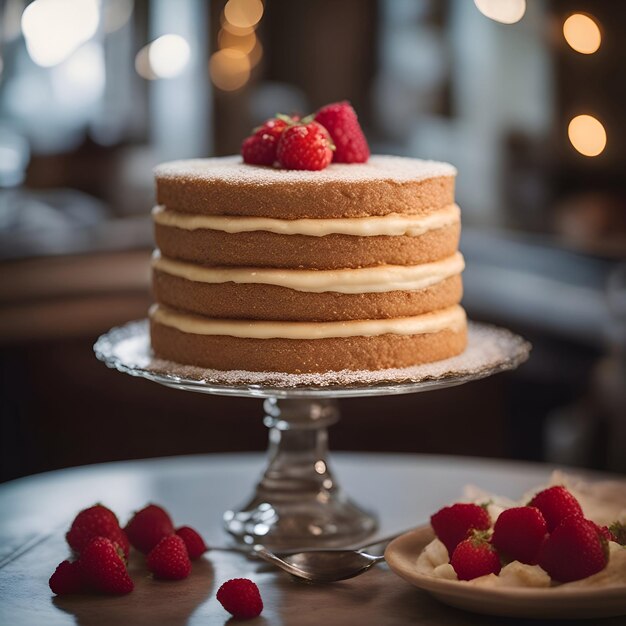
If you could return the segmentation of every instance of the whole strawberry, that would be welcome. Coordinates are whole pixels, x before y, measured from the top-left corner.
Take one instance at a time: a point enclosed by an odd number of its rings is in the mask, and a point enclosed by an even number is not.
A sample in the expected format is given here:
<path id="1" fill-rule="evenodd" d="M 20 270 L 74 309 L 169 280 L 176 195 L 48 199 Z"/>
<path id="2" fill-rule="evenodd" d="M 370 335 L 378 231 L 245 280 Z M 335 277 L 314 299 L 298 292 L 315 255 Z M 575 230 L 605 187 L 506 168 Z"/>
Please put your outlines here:
<path id="1" fill-rule="evenodd" d="M 327 129 L 336 147 L 332 161 L 338 163 L 366 163 L 370 155 L 369 147 L 358 120 L 356 113 L 351 105 L 346 101 L 325 105 L 315 114 L 315 120 Z"/>
<path id="2" fill-rule="evenodd" d="M 71 562 L 66 560 L 59 564 L 49 580 L 50 589 L 57 595 L 63 595 L 80 593 L 86 590 L 86 584 L 80 567 L 78 561 Z"/>
<path id="3" fill-rule="evenodd" d="M 80 553 L 86 544 L 94 537 L 106 537 L 115 543 L 122 551 L 127 559 L 129 551 L 129 541 L 125 534 L 120 527 L 117 517 L 112 511 L 100 504 L 97 504 L 78 513 L 66 535 L 67 542 L 75 552 Z"/>
<path id="4" fill-rule="evenodd" d="M 267 120 L 250 136 L 246 138 L 242 144 L 241 151 L 244 162 L 249 164 L 264 165 L 270 166 L 274 164 L 277 159 L 276 155 L 277 151 L 278 142 L 283 132 L 293 121 L 286 116 L 279 116 Z"/>
<path id="5" fill-rule="evenodd" d="M 485 530 L 491 527 L 491 521 L 489 515 L 485 509 L 479 505 L 468 503 L 457 503 L 441 509 L 430 517 L 431 524 L 436 536 L 443 542 L 451 556 L 458 544 L 466 538 L 471 530 Z"/>
<path id="6" fill-rule="evenodd" d="M 449 562 L 455 571 L 459 580 L 469 580 L 493 573 L 497 575 L 501 569 L 500 559 L 495 549 L 490 543 L 484 533 L 475 532 L 468 538 L 459 543 L 456 547 Z"/>
<path id="7" fill-rule="evenodd" d="M 207 547 L 203 539 L 198 532 L 192 528 L 187 526 L 183 526 L 175 530 L 176 535 L 180 537 L 184 542 L 190 559 L 194 560 L 198 558 L 207 551 Z"/>
<path id="8" fill-rule="evenodd" d="M 82 550 L 78 563 L 83 578 L 89 587 L 95 591 L 111 594 L 127 594 L 133 590 L 134 584 L 127 571 L 126 567 L 115 546 L 109 539 L 102 537 L 95 537 Z"/>
<path id="9" fill-rule="evenodd" d="M 134 514 L 125 529 L 126 533 L 131 544 L 138 550 L 146 554 L 152 550 L 159 542 L 164 537 L 174 534 L 174 527 L 171 519 L 169 515 L 163 508 L 153 504 L 150 504 Z"/>
<path id="10" fill-rule="evenodd" d="M 509 560 L 516 560 L 526 564 L 536 564 L 538 555 L 547 533 L 547 526 L 542 514 L 537 508 L 528 506 L 508 509 L 502 512 L 495 523 L 491 541 L 493 546 L 505 557 Z"/>
<path id="11" fill-rule="evenodd" d="M 277 152 L 277 159 L 281 168 L 296 170 L 321 170 L 327 167 L 332 161 L 333 149 L 332 141 L 328 132 L 324 127 L 313 120 L 307 123 L 299 123 L 288 127 L 282 134 L 278 143 Z"/>
<path id="12" fill-rule="evenodd" d="M 553 486 L 536 494 L 528 504 L 539 509 L 543 515 L 547 524 L 548 532 L 552 532 L 565 518 L 571 515 L 583 516 L 582 508 L 574 496 L 564 486 Z"/>
<path id="13" fill-rule="evenodd" d="M 563 520 L 554 530 L 545 541 L 539 554 L 538 563 L 554 580 L 564 583 L 582 579 L 601 571 L 608 564 L 608 548 L 606 540 L 597 530 L 595 524 L 579 515 L 571 515 Z"/>
<path id="14" fill-rule="evenodd" d="M 241 619 L 250 619 L 259 615 L 263 609 L 263 604 L 259 590 L 256 584 L 248 579 L 240 578 L 232 579 L 222 584 L 217 593 L 217 598 L 224 608 L 236 618 Z"/>
<path id="15" fill-rule="evenodd" d="M 161 539 L 157 545 L 151 550 L 147 557 L 147 564 L 148 568 L 157 578 L 169 580 L 180 580 L 188 577 L 191 572 L 191 564 L 185 543 L 182 538 L 176 535 L 170 535 Z"/>

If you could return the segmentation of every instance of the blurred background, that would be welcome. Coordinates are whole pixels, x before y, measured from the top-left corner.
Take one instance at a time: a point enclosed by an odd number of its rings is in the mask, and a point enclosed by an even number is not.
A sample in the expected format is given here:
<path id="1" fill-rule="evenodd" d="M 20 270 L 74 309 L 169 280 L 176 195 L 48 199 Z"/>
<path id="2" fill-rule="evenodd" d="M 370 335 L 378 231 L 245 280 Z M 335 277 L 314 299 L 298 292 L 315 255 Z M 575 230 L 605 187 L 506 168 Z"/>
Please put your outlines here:
<path id="1" fill-rule="evenodd" d="M 113 460 L 202 452 L 264 449 L 266 436 L 259 401 L 182 393 L 107 370 L 92 354 L 93 341 L 112 326 L 145 316 L 150 303 L 149 260 L 152 245 L 153 165 L 167 159 L 236 153 L 251 128 L 278 111 L 306 113 L 334 100 L 349 99 L 358 111 L 373 151 L 450 161 L 458 167 L 457 197 L 464 213 L 465 305 L 471 318 L 504 325 L 528 337 L 535 347 L 529 362 L 517 371 L 456 388 L 411 396 L 342 401 L 343 420 L 331 431 L 332 448 L 458 454 L 537 460 L 626 472 L 626 82 L 622 76 L 626 61 L 626 3 L 601 0 L 303 0 L 0 0 L 0 480 L 66 466 Z"/>

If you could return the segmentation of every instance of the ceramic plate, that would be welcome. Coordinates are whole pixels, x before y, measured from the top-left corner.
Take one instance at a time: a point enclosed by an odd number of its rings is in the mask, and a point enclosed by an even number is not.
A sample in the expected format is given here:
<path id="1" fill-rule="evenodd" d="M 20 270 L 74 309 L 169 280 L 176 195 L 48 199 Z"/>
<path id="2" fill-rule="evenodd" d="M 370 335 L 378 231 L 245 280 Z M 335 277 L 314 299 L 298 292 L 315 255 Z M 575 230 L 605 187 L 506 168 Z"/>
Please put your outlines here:
<path id="1" fill-rule="evenodd" d="M 472 612 L 507 617 L 554 619 L 612 617 L 626 614 L 626 585 L 622 584 L 607 587 L 588 589 L 560 587 L 547 588 L 484 588 L 470 585 L 464 582 L 441 579 L 418 573 L 415 565 L 420 552 L 434 537 L 431 526 L 424 526 L 401 536 L 390 543 L 385 552 L 386 562 L 395 573 L 411 584 L 426 591 L 443 603 Z"/>

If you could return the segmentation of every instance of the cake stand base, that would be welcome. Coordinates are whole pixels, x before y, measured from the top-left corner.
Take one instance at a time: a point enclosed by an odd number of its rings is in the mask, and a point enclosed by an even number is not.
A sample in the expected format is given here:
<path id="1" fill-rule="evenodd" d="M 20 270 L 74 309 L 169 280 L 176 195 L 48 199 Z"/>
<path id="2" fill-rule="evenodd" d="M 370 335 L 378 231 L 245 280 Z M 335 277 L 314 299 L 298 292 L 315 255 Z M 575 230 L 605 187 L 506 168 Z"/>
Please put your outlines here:
<path id="1" fill-rule="evenodd" d="M 281 399 L 269 398 L 264 401 L 265 416 L 264 423 L 269 429 L 269 458 L 268 465 L 251 500 L 240 509 L 227 511 L 224 516 L 225 528 L 239 541 L 249 544 L 261 543 L 272 550 L 285 550 L 297 548 L 345 546 L 369 536 L 377 529 L 376 518 L 352 503 L 338 485 L 330 469 L 328 460 L 327 427 L 338 421 L 339 415 L 336 401 L 331 399 Z"/>

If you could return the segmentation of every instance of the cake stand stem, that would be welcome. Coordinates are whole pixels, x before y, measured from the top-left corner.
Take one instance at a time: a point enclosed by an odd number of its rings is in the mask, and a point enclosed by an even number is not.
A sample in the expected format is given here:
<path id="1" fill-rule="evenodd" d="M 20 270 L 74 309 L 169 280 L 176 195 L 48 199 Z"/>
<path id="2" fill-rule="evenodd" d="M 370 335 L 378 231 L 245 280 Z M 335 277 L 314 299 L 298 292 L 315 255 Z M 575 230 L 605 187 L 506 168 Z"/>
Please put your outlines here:
<path id="1" fill-rule="evenodd" d="M 328 461 L 327 428 L 340 418 L 336 400 L 328 399 L 282 399 L 270 398 L 264 401 L 265 416 L 264 421 L 269 430 L 268 465 L 251 500 L 240 510 L 226 512 L 224 519 L 227 530 L 239 541 L 250 544 L 260 543 L 272 549 L 285 549 L 338 546 L 351 544 L 371 534 L 376 528 L 376 519 L 352 503 L 339 487 L 330 469 Z"/>

